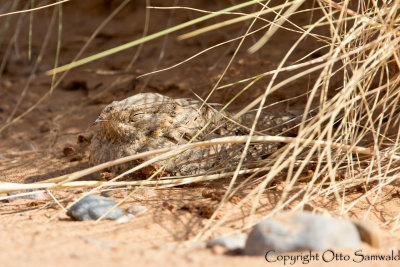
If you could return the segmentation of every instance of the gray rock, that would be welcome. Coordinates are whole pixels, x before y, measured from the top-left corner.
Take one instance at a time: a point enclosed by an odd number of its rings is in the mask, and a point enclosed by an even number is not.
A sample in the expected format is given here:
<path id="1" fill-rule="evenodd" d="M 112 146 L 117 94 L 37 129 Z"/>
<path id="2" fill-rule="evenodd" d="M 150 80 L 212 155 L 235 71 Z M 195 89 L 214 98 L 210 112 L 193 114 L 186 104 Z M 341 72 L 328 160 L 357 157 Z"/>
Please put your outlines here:
<path id="1" fill-rule="evenodd" d="M 247 235 L 243 234 L 238 234 L 231 236 L 227 236 L 217 237 L 212 239 L 207 242 L 206 246 L 208 247 L 212 247 L 217 245 L 222 246 L 229 250 L 232 250 L 243 249 L 246 243 L 246 241 Z"/>
<path id="2" fill-rule="evenodd" d="M 37 190 L 35 189 L 26 189 L 28 190 L 24 190 L 7 193 L 8 197 L 6 199 L 5 197 L 5 202 L 10 202 L 21 199 L 41 200 L 47 199 L 47 193 L 42 189 Z"/>
<path id="3" fill-rule="evenodd" d="M 135 206 L 132 206 L 127 209 L 127 213 L 137 216 L 144 214 L 146 211 L 147 213 L 148 208 L 145 206 L 137 205 L 133 205 Z"/>
<path id="4" fill-rule="evenodd" d="M 265 255 L 266 252 L 272 250 L 276 253 L 282 253 L 292 251 L 302 251 L 306 250 L 323 251 L 330 249 L 337 249 L 358 248 L 361 244 L 361 239 L 355 225 L 349 220 L 337 218 L 331 218 L 306 212 L 295 214 L 283 213 L 273 218 L 263 220 L 254 226 L 247 239 L 244 251 L 245 255 Z"/>
<path id="5" fill-rule="evenodd" d="M 67 215 L 76 220 L 84 221 L 87 220 L 95 220 L 99 218 L 104 214 L 110 209 L 116 205 L 116 202 L 110 199 L 103 197 L 95 195 L 88 195 L 76 203 L 67 211 Z M 123 214 L 122 210 L 118 207 L 114 208 L 104 219 L 114 220 L 122 216 Z"/>

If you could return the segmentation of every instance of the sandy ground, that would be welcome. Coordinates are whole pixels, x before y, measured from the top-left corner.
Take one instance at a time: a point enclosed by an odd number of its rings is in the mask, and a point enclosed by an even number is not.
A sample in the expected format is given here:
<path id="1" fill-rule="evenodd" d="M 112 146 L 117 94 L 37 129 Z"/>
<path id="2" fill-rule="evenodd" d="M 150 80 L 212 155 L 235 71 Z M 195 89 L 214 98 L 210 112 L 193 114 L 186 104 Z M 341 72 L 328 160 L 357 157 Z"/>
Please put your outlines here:
<path id="1" fill-rule="evenodd" d="M 90 137 L 93 122 L 105 104 L 142 92 L 156 92 L 173 97 L 195 97 L 194 93 L 206 97 L 229 61 L 237 46 L 237 42 L 216 48 L 207 53 L 171 70 L 137 79 L 139 75 L 174 65 L 208 47 L 230 39 L 245 32 L 248 24 L 232 26 L 183 41 L 178 41 L 177 36 L 195 28 L 189 28 L 145 44 L 131 70 L 124 71 L 138 48 L 129 49 L 70 71 L 57 88 L 31 112 L 0 133 L 0 182 L 31 183 L 88 168 L 88 153 L 84 144 L 79 158 L 72 158 L 64 154 L 65 147 L 79 147 L 79 136 Z M 204 190 L 215 190 L 227 188 L 227 181 L 162 190 L 142 189 L 122 205 L 123 210 L 133 205 L 144 205 L 150 209 L 147 213 L 129 222 L 120 224 L 114 221 L 92 222 L 72 222 L 48 194 L 44 200 L 18 200 L 0 205 L 0 266 L 70 266 L 78 264 L 82 266 L 188 266 L 248 266 L 285 265 L 281 262 L 268 263 L 261 257 L 250 257 L 219 254 L 204 248 L 198 242 L 189 246 L 183 241 L 193 238 L 209 219 L 201 207 L 215 208 L 218 201 L 204 197 Z M 8 59 L 0 81 L 0 127 L 11 117 L 19 116 L 46 94 L 51 86 L 51 78 L 44 73 L 54 65 L 57 37 L 56 25 L 53 29 L 42 60 L 33 77 L 29 78 L 35 62 L 28 59 L 28 36 L 29 14 L 11 16 L 12 26 L 21 18 L 23 24 L 10 54 L 6 54 L 8 42 L 1 43 L 0 56 Z M 120 2 L 100 0 L 87 3 L 72 1 L 63 6 L 63 30 L 59 65 L 69 63 L 94 31 Z M 284 31 L 276 36 L 258 53 L 250 55 L 245 50 L 257 39 L 247 38 L 221 85 L 274 69 L 286 52 L 299 36 L 294 32 Z M 83 55 L 87 56 L 142 37 L 144 21 L 144 1 L 132 1 L 95 38 Z M 373 194 L 356 205 L 348 215 L 354 218 L 366 218 L 381 226 L 400 213 L 400 196 L 397 184 L 388 186 L 373 209 L 367 213 L 368 208 L 374 200 Z M 293 82 L 269 97 L 266 104 L 281 102 L 268 108 L 271 110 L 300 109 L 306 104 L 304 94 L 313 75 Z M 149 34 L 166 28 L 166 24 L 175 25 L 199 15 L 196 11 L 180 10 L 172 11 L 151 9 Z M 32 56 L 35 60 L 40 54 L 53 9 L 46 9 L 34 13 L 33 22 Z M 393 223 L 383 226 L 384 245 L 380 250 L 364 245 L 362 252 L 386 254 L 399 249 L 398 230 L 388 233 Z M 360 263 L 338 259 L 331 262 L 311 261 L 308 266 L 334 265 L 397 266 L 397 261 L 364 261 Z M 231 110 L 238 110 L 262 93 L 268 80 L 262 80 L 235 102 Z M 254 218 L 264 217 L 277 201 L 280 191 L 275 188 L 265 192 L 260 200 L 262 207 Z M 318 53 L 308 54 L 319 45 L 314 40 L 306 39 L 288 61 L 292 62 L 305 56 L 318 57 Z M 341 209 L 330 196 L 315 200 L 312 206 L 330 214 L 340 214 Z M 88 190 L 51 191 L 64 207 Z M 217 90 L 209 101 L 225 103 L 243 87 L 235 86 L 225 90 Z M 227 5 L 229 1 L 192 1 L 189 6 L 209 10 L 217 10 Z M 247 224 L 247 219 L 238 218 L 227 223 L 213 235 L 235 231 Z M 113 200 L 120 200 L 128 194 L 130 188 L 111 193 Z M 309 22 L 309 17 L 301 14 L 293 18 L 294 22 L 304 25 Z M 363 191 L 357 189 L 347 195 L 349 203 L 362 195 Z M 171 6 L 174 1 L 152 1 L 153 6 Z M 224 206 L 223 213 L 237 205 L 232 200 Z M 7 40 L 15 33 L 10 30 L 6 34 Z M 354 256 L 354 251 L 347 251 L 343 254 Z M 87 179 L 100 179 L 95 174 Z M 294 74 L 286 73 L 281 79 Z M 189 5 L 189 0 L 181 5 Z M 219 17 L 210 21 L 217 22 Z"/>

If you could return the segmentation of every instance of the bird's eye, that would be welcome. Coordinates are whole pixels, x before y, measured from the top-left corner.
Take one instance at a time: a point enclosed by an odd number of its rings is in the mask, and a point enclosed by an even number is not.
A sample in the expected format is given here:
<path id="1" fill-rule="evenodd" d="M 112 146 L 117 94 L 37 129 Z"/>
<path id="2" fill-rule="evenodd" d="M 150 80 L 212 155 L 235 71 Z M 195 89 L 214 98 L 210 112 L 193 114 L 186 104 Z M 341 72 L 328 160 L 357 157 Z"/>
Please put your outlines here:
<path id="1" fill-rule="evenodd" d="M 130 122 L 135 122 L 139 120 L 140 120 L 141 116 L 145 113 L 141 112 L 136 112 L 138 113 L 135 113 L 131 115 L 130 114 L 129 121 Z"/>
<path id="2" fill-rule="evenodd" d="M 104 111 L 107 112 L 107 113 L 112 111 L 113 110 L 113 106 L 107 106 Z"/>

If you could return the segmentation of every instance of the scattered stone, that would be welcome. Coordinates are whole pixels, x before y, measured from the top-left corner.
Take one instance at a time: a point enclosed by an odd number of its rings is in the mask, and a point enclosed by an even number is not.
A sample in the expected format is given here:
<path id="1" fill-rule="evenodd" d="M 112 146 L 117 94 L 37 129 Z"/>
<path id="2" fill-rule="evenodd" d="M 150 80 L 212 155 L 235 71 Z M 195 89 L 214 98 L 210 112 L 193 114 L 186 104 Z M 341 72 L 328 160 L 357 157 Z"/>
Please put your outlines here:
<path id="1" fill-rule="evenodd" d="M 69 158 L 69 161 L 81 161 L 83 158 L 84 157 L 82 153 L 77 151 L 75 147 L 71 145 L 68 145 L 63 148 L 63 154 L 64 156 Z"/>
<path id="2" fill-rule="evenodd" d="M 132 206 L 127 209 L 127 213 L 131 214 L 135 216 L 138 216 L 144 214 L 146 211 L 147 213 L 148 208 L 144 206 L 138 205 L 134 205 L 136 206 Z"/>
<path id="3" fill-rule="evenodd" d="M 228 252 L 228 249 L 222 246 L 218 245 L 215 245 L 211 247 L 211 249 L 212 253 L 216 255 L 220 255 L 224 254 Z"/>
<path id="4" fill-rule="evenodd" d="M 164 201 L 162 204 L 162 208 L 165 210 L 170 210 L 168 211 L 174 212 L 177 208 L 177 207 L 168 201 Z"/>
<path id="5" fill-rule="evenodd" d="M 198 212 L 199 216 L 204 218 L 206 219 L 210 219 L 215 211 L 215 206 L 211 204 L 206 204 L 198 207 L 199 211 Z M 220 217 L 216 217 L 217 220 Z"/>
<path id="6" fill-rule="evenodd" d="M 63 152 L 64 156 L 69 156 L 75 153 L 76 153 L 76 149 L 72 146 L 70 145 L 68 145 L 63 148 Z"/>
<path id="7" fill-rule="evenodd" d="M 135 216 L 131 214 L 126 214 L 128 215 L 124 215 L 120 217 L 115 221 L 118 223 L 125 223 L 131 221 L 134 217 L 135 219 Z"/>
<path id="8" fill-rule="evenodd" d="M 215 246 L 223 247 L 230 251 L 236 250 L 240 250 L 244 248 L 246 243 L 247 235 L 245 234 L 238 234 L 231 236 L 227 236 L 217 237 L 212 239 L 207 242 L 206 247 L 211 248 Z"/>
<path id="9" fill-rule="evenodd" d="M 306 250 L 323 251 L 330 249 L 337 249 L 358 248 L 361 244 L 360 236 L 356 227 L 351 221 L 339 218 L 331 218 L 307 212 L 295 214 L 283 213 L 273 218 L 263 220 L 254 226 L 247 239 L 244 251 L 245 255 L 264 255 L 268 250 L 273 250 L 277 253 L 281 253 L 293 251 L 302 251 Z"/>
<path id="10" fill-rule="evenodd" d="M 196 214 L 198 211 L 198 207 L 197 203 L 195 203 L 189 202 L 191 203 L 186 203 L 181 206 L 180 209 L 183 210 L 187 211 L 192 214 Z"/>
<path id="11" fill-rule="evenodd" d="M 40 200 L 48 199 L 47 198 L 47 193 L 42 190 L 44 189 L 39 190 L 35 189 L 26 189 L 28 190 L 24 190 L 7 193 L 7 194 L 9 197 L 3 200 L 6 202 L 10 202 L 15 201 L 21 199 Z"/>
<path id="12" fill-rule="evenodd" d="M 204 203 L 198 202 L 200 203 L 194 202 L 189 202 L 191 203 L 186 203 L 180 207 L 181 210 L 185 210 L 192 214 L 196 214 L 203 218 L 207 219 L 211 218 L 211 217 L 215 211 L 215 206 L 212 204 L 208 203 Z M 221 218 L 217 216 L 216 219 L 217 219 Z"/>
<path id="13" fill-rule="evenodd" d="M 95 220 L 99 218 L 109 210 L 115 206 L 116 202 L 110 199 L 103 197 L 95 195 L 88 195 L 76 203 L 67 211 L 67 215 L 76 220 L 84 221 L 87 220 Z M 118 207 L 116 207 L 108 214 L 103 219 L 115 220 L 123 215 L 122 210 Z"/>
<path id="14" fill-rule="evenodd" d="M 206 189 L 202 191 L 202 196 L 205 198 L 209 198 L 213 200 L 221 201 L 223 197 L 225 194 L 226 190 L 218 189 L 220 190 L 210 189 Z"/>

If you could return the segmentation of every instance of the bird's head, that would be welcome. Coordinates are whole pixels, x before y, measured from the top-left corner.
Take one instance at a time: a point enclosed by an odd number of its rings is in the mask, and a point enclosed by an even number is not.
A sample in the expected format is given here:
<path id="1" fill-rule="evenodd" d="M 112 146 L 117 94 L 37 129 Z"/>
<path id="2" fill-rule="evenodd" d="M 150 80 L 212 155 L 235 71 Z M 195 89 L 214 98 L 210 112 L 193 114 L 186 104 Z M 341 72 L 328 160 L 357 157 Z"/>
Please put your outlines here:
<path id="1" fill-rule="evenodd" d="M 101 137 L 112 142 L 134 142 L 144 137 L 149 135 L 159 128 L 163 121 L 163 114 L 173 114 L 176 107 L 176 104 L 174 100 L 168 97 L 153 93 L 141 93 L 120 101 L 115 101 L 104 108 L 94 123 L 99 125 Z"/>

